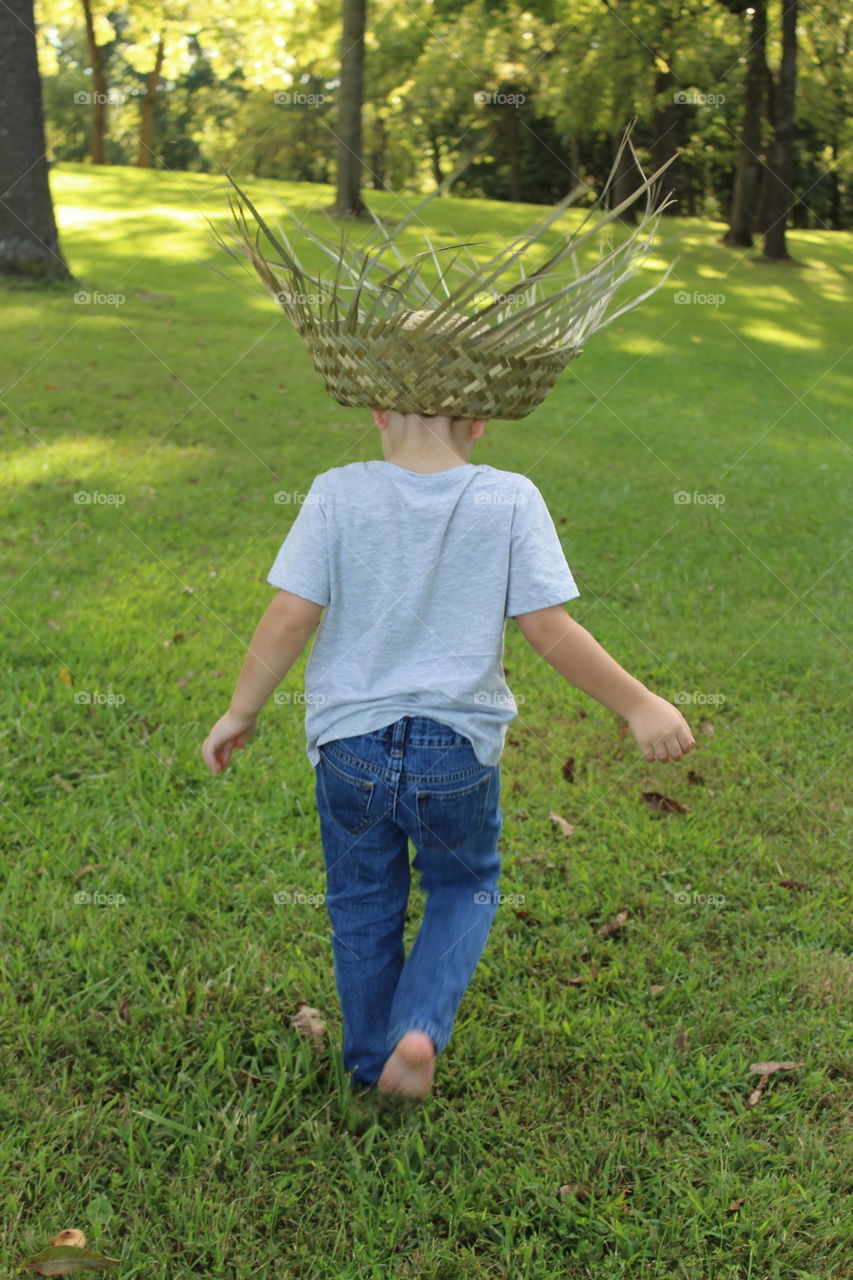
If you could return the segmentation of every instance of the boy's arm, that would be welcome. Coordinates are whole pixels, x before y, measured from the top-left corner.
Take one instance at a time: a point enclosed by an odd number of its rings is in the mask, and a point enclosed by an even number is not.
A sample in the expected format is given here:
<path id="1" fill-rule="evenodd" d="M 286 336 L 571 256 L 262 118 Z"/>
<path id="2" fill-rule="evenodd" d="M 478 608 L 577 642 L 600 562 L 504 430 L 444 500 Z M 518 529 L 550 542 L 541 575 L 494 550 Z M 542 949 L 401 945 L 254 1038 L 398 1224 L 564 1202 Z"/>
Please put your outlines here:
<path id="1" fill-rule="evenodd" d="M 678 710 L 664 699 L 653 693 L 621 667 L 583 626 L 574 621 L 566 612 L 562 604 L 516 616 L 516 621 L 529 644 L 565 678 L 627 721 L 646 760 L 677 760 L 696 745 L 688 725 Z"/>
<path id="2" fill-rule="evenodd" d="M 319 621 L 323 611 L 322 606 L 287 591 L 278 590 L 262 618 L 250 643 L 228 710 L 213 727 L 201 748 L 202 757 L 212 772 L 219 772 L 229 765 L 233 748 L 244 747 L 254 731 L 257 718 L 265 703 L 298 658 Z"/>

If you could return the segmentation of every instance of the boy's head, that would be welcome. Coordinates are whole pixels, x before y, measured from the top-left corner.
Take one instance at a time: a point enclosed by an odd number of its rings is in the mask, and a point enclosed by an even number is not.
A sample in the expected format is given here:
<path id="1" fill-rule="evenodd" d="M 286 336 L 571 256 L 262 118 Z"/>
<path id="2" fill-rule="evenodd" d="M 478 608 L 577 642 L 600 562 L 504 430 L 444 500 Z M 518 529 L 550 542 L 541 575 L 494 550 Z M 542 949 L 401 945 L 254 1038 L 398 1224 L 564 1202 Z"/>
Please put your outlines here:
<path id="1" fill-rule="evenodd" d="M 444 453 L 448 450 L 468 460 L 475 441 L 482 437 L 488 418 L 456 417 L 452 418 L 445 415 L 422 415 L 374 408 L 372 412 L 375 424 L 383 434 L 382 438 L 383 450 L 386 457 L 410 450 L 416 453 Z"/>

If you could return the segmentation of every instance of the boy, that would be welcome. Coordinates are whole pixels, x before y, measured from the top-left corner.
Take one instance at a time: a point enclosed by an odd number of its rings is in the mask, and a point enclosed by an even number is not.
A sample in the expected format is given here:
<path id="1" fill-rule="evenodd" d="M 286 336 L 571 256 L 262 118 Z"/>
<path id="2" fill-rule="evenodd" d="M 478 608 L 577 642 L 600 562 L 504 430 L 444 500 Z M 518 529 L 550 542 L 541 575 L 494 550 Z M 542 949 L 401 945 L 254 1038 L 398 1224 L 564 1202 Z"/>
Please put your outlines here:
<path id="1" fill-rule="evenodd" d="M 336 262 L 333 282 L 309 276 L 232 180 L 232 211 L 239 247 L 303 337 L 326 389 L 341 404 L 372 408 L 385 459 L 353 463 L 317 475 L 267 578 L 278 591 L 256 630 L 227 712 L 214 726 L 201 748 L 207 767 L 219 773 L 255 731 L 259 712 L 321 623 L 306 670 L 306 731 L 326 868 L 326 906 L 332 926 L 336 983 L 342 1011 L 344 1064 L 354 1085 L 421 1100 L 431 1091 L 435 1057 L 449 1042 L 456 1011 L 481 956 L 498 903 L 501 751 L 517 706 L 502 674 L 505 618 L 515 618 L 528 643 L 563 676 L 626 720 L 646 760 L 677 760 L 696 745 L 682 714 L 623 670 L 563 608 L 579 594 L 538 487 L 525 476 L 469 462 L 489 418 L 522 419 L 547 395 L 566 363 L 581 353 L 583 340 L 602 326 L 614 290 L 648 249 L 664 203 L 600 261 L 547 299 L 536 296 L 542 282 L 575 248 L 651 188 L 662 168 L 578 241 L 568 244 L 486 307 L 479 304 L 579 193 L 570 193 L 538 228 L 532 228 L 473 271 L 430 250 L 446 296 L 435 306 L 436 289 L 418 278 L 425 254 L 389 273 L 380 260 L 416 208 L 372 252 L 353 255 L 304 227 L 305 235 Z M 422 923 L 408 958 L 402 941 L 410 883 L 409 840 L 426 899 Z M 277 253 L 267 259 L 248 227 L 247 208 Z M 454 270 L 464 281 L 450 289 Z"/>
<path id="2" fill-rule="evenodd" d="M 503 618 L 513 616 L 529 644 L 567 679 L 626 720 L 646 760 L 678 760 L 696 744 L 680 711 L 627 674 L 562 607 L 579 594 L 539 490 L 525 477 L 468 462 L 486 421 L 374 411 L 386 461 L 353 463 L 317 476 L 267 579 L 280 588 L 255 632 L 227 714 L 214 725 L 201 751 L 210 770 L 220 772 L 254 732 L 260 710 L 300 654 L 329 606 L 306 671 L 307 730 L 327 872 L 326 906 L 332 923 L 336 981 L 343 1014 L 345 1066 L 355 1083 L 412 1098 L 425 1098 L 431 1088 L 435 1057 L 448 1043 L 456 1011 L 482 952 L 497 908 L 500 756 L 507 725 L 517 712 L 502 674 Z M 409 886 L 408 838 L 427 899 L 418 937 L 405 961 L 402 940 Z"/>

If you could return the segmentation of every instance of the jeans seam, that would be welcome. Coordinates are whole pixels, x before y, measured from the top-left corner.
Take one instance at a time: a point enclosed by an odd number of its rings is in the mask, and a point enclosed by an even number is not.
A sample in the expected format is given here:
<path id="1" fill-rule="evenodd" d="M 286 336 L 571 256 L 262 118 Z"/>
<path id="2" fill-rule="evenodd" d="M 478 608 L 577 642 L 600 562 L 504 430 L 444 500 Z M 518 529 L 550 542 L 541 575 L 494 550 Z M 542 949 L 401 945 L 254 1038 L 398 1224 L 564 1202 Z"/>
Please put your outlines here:
<path id="1" fill-rule="evenodd" d="M 485 766 L 479 763 L 467 769 L 441 775 L 421 774 L 414 775 L 404 774 L 409 782 L 423 781 L 425 783 L 447 783 L 469 779 L 474 777 L 485 769 L 494 769 L 499 766 Z M 354 756 L 338 747 L 331 753 L 332 759 L 338 758 L 355 767 L 367 772 L 371 772 L 384 780 L 390 780 L 399 772 Z"/>

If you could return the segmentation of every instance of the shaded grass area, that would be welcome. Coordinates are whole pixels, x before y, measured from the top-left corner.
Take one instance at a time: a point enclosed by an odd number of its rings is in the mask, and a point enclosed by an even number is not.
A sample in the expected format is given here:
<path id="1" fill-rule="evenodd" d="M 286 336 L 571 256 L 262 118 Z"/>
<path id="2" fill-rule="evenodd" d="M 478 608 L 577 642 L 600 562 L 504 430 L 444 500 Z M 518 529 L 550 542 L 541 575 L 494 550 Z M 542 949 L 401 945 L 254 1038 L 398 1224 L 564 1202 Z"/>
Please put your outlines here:
<path id="1" fill-rule="evenodd" d="M 1 1160 L 7 1262 L 35 1254 L 60 1227 L 79 1226 L 131 1276 L 278 1274 L 297 1277 L 580 1277 L 799 1278 L 849 1275 L 849 1137 L 844 1128 L 850 1076 L 849 815 L 841 783 L 847 752 L 846 509 L 850 236 L 793 232 L 794 265 L 768 265 L 716 245 L 721 225 L 667 218 L 660 262 L 682 255 L 666 288 L 596 338 L 541 408 L 523 423 L 491 423 L 472 460 L 531 475 L 547 499 L 583 595 L 570 609 L 633 674 L 682 706 L 701 747 L 679 766 L 649 767 L 609 713 L 560 680 L 508 624 L 505 663 L 521 709 L 504 756 L 503 904 L 425 1108 L 351 1097 L 341 1075 L 338 1013 L 324 907 L 322 857 L 303 727 L 302 658 L 263 715 L 259 734 L 224 777 L 207 775 L 197 750 L 212 721 L 225 709 L 249 637 L 272 592 L 264 577 L 315 472 L 382 454 L 368 413 L 337 407 L 315 381 L 306 352 L 274 306 L 196 264 L 198 258 L 249 284 L 206 240 L 200 213 L 221 217 L 224 200 L 209 177 L 63 165 L 51 173 L 65 252 L 84 292 L 125 298 L 117 304 L 4 288 L 0 416 L 4 432 L 4 695 L 2 1036 L 5 1049 Z M 535 216 L 528 207 L 444 200 L 425 217 L 432 232 L 516 234 Z M 267 212 L 286 199 L 302 212 L 328 202 L 330 189 L 271 182 L 247 184 Z M 320 1009 L 330 1029 L 330 1047 L 315 1055 L 288 1025 L 300 1000 Z M 804 1064 L 772 1078 L 755 1107 L 750 1064 L 770 1059 Z M 654 790 L 680 801 L 686 814 L 653 813 L 640 796 Z M 404 209 L 392 194 L 370 193 L 376 211 L 391 219 Z M 406 940 L 417 931 L 421 894 L 413 890 Z M 629 918 L 609 937 L 597 931 L 622 910 Z M 563 837 L 551 811 L 576 827 Z"/>

